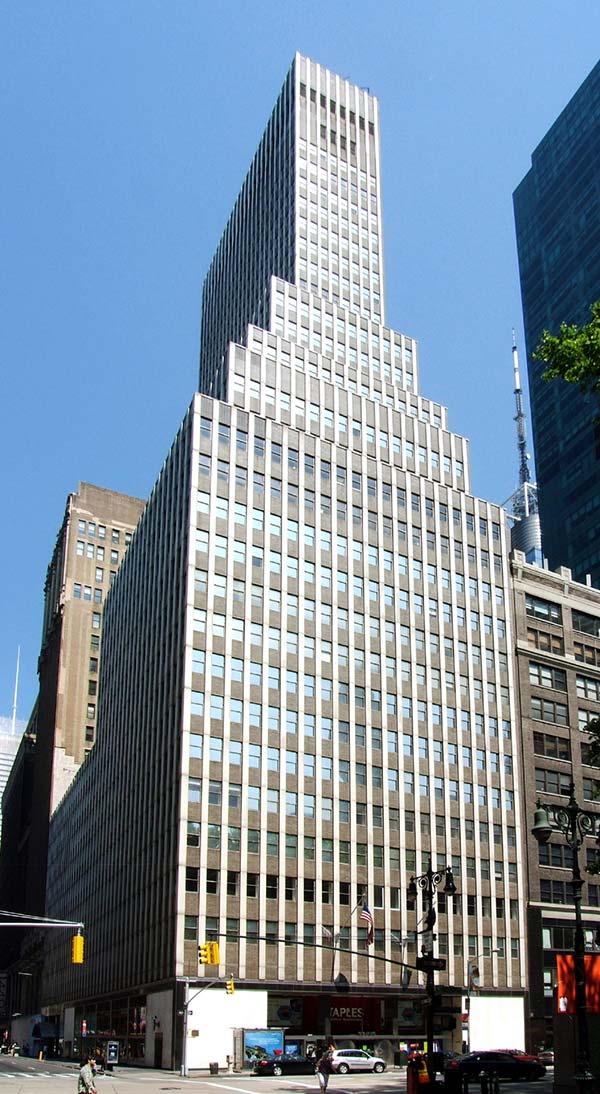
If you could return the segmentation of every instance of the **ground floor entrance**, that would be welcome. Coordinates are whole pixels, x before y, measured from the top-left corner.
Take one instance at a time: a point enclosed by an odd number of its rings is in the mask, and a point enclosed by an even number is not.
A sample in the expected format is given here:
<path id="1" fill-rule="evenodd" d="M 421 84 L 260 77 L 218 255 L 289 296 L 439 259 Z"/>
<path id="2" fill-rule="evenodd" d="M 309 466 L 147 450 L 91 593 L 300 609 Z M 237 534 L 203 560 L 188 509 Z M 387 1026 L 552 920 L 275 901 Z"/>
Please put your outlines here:
<path id="1" fill-rule="evenodd" d="M 339 1048 L 360 1048 L 383 1058 L 388 1066 L 403 1066 L 410 1051 L 427 1050 L 426 1034 L 428 1001 L 424 991 L 410 994 L 392 990 L 351 989 L 343 994 L 322 989 L 287 991 L 281 985 L 236 983 L 234 993 L 227 995 L 224 981 L 204 983 L 200 980 L 173 981 L 156 986 L 153 990 L 79 1002 L 65 1008 L 61 1019 L 61 1055 L 73 1059 L 92 1054 L 100 1064 L 107 1063 L 107 1045 L 116 1046 L 119 1066 L 134 1065 L 178 1070 L 184 1061 L 191 1069 L 213 1065 L 246 1069 L 251 1063 L 245 1051 L 236 1052 L 235 1044 L 244 1044 L 245 1030 L 279 1034 L 280 1050 L 306 1055 L 318 1050 L 325 1042 L 332 1042 Z M 436 998 L 433 1026 L 433 1050 L 441 1052 L 461 1051 L 461 996 L 446 993 Z"/>
<path id="2" fill-rule="evenodd" d="M 108 1042 L 118 1044 L 118 1059 L 120 1064 L 143 1064 L 145 1059 L 147 1013 L 146 996 L 138 994 L 98 1003 L 94 1001 L 77 1005 L 74 1009 L 72 1029 L 64 1028 L 63 1056 L 81 1058 L 91 1054 L 103 1065 L 106 1061 Z"/>

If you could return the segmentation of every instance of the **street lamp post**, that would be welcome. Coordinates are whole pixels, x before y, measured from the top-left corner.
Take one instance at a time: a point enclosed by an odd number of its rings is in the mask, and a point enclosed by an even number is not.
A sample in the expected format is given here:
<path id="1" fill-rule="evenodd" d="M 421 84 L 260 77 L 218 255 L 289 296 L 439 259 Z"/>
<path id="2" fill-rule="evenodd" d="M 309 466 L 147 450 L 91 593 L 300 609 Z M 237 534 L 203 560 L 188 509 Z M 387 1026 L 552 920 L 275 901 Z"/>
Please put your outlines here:
<path id="1" fill-rule="evenodd" d="M 539 844 L 546 844 L 554 831 L 563 834 L 572 855 L 572 879 L 575 916 L 574 952 L 577 1048 L 576 1059 L 575 1081 L 579 1094 L 590 1094 L 595 1082 L 590 1063 L 586 999 L 585 948 L 581 911 L 582 878 L 579 863 L 579 851 L 586 836 L 593 835 L 597 829 L 598 817 L 581 809 L 574 796 L 574 784 L 571 783 L 568 804 L 559 806 L 551 805 L 545 807 L 538 798 L 532 832 Z"/>
<path id="2" fill-rule="evenodd" d="M 426 990 L 428 999 L 426 1032 L 427 1042 L 427 1065 L 431 1084 L 435 1076 L 433 1042 L 435 997 L 435 985 L 434 970 L 445 968 L 445 961 L 434 958 L 433 951 L 434 934 L 433 929 L 436 919 L 434 904 L 434 898 L 441 881 L 445 881 L 443 892 L 448 898 L 456 894 L 456 889 L 451 867 L 445 867 L 440 870 L 433 870 L 431 860 L 425 874 L 411 877 L 407 893 L 407 906 L 411 909 L 415 907 L 418 891 L 422 892 L 424 897 L 425 917 L 424 935 L 421 958 L 417 958 L 417 968 L 426 973 Z"/>

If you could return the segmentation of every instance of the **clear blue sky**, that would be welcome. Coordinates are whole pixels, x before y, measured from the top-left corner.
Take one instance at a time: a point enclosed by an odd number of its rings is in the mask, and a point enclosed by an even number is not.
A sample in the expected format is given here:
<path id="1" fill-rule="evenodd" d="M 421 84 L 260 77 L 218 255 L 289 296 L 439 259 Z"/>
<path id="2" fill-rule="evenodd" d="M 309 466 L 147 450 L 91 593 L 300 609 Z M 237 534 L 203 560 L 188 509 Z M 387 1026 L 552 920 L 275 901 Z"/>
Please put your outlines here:
<path id="1" fill-rule="evenodd" d="M 369 4 L 352 0 L 53 0 L 0 3 L 0 93 L 3 105 L 0 300 L 2 341 L 0 383 L 2 504 L 0 634 L 0 716 L 10 716 L 17 645 L 21 646 L 19 717 L 26 720 L 35 697 L 45 575 L 68 494 L 83 480 L 131 494 L 147 497 L 196 386 L 202 279 L 296 48 L 379 95 L 382 110 L 383 200 L 388 323 L 420 340 L 421 392 L 449 406 L 451 428 L 471 438 L 472 483 L 476 494 L 501 503 L 517 483 L 510 328 L 522 329 L 511 193 L 529 167 L 531 151 L 598 59 L 600 12 L 599 0 L 374 0 Z"/>

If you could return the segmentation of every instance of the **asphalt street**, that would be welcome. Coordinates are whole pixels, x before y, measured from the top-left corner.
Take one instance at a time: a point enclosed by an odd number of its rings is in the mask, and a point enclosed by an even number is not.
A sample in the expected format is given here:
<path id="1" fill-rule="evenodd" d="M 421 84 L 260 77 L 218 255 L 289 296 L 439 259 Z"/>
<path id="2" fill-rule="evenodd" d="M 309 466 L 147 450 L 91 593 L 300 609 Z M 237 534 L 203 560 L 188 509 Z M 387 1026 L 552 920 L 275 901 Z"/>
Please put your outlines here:
<path id="1" fill-rule="evenodd" d="M 99 1075 L 96 1080 L 97 1094 L 136 1094 L 135 1087 L 161 1094 L 175 1094 L 188 1090 L 192 1094 L 319 1094 L 317 1078 L 310 1076 L 259 1077 L 249 1073 L 228 1073 L 224 1070 L 217 1077 L 201 1072 L 192 1072 L 186 1079 L 177 1073 L 150 1069 L 117 1067 L 112 1074 Z M 39 1061 L 21 1057 L 0 1056 L 0 1094 L 26 1094 L 76 1094 L 79 1065 L 71 1062 Z M 402 1069 L 393 1069 L 382 1075 L 360 1074 L 331 1077 L 327 1094 L 402 1094 L 406 1089 L 406 1072 Z M 549 1069 L 545 1078 L 533 1083 L 502 1083 L 502 1094 L 552 1094 L 553 1073 Z M 478 1094 L 478 1086 L 472 1085 L 472 1094 Z"/>

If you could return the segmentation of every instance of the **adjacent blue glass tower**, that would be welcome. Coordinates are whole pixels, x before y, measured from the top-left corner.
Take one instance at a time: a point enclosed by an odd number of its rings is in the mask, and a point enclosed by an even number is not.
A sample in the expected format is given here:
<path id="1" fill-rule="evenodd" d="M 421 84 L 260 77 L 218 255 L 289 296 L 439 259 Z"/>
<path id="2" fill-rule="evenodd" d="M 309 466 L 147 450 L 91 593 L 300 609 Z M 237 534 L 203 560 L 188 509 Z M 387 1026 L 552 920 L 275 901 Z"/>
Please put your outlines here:
<path id="1" fill-rule="evenodd" d="M 576 580 L 584 581 L 589 573 L 594 586 L 600 586 L 600 410 L 597 399 L 583 396 L 577 388 L 558 380 L 548 385 L 541 377 L 545 367 L 531 358 L 545 328 L 556 334 L 562 322 L 587 323 L 591 304 L 600 297 L 600 61 L 589 75 L 533 153 L 532 166 L 514 193 L 514 204 L 528 368 L 533 435 L 544 555 L 553 569 L 561 565 L 570 567 Z"/>

